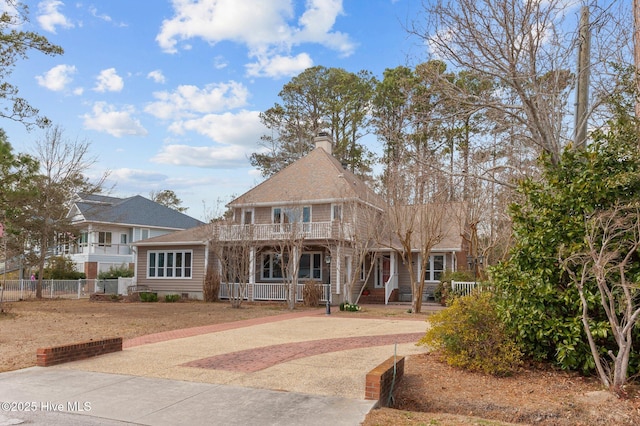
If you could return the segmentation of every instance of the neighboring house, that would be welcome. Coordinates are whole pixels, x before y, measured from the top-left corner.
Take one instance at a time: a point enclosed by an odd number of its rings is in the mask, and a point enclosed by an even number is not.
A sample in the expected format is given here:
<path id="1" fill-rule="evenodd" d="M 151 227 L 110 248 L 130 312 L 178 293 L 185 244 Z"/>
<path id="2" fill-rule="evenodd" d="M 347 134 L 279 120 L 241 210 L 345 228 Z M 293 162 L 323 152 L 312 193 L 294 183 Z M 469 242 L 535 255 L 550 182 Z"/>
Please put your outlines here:
<path id="1" fill-rule="evenodd" d="M 229 222 L 212 224 L 134 243 L 137 249 L 136 282 L 161 293 L 176 293 L 191 297 L 202 298 L 203 281 L 208 264 L 220 272 L 222 282 L 238 280 L 239 273 L 223 267 L 219 247 L 230 250 L 247 245 L 248 270 L 246 277 L 247 289 L 243 295 L 250 300 L 281 299 L 287 275 L 286 258 L 292 254 L 300 259 L 296 269 L 299 284 L 312 280 L 329 289 L 332 304 L 358 300 L 364 288 L 381 294 L 380 302 L 410 298 L 411 288 L 407 269 L 396 251 L 400 246 L 390 234 L 384 223 L 389 213 L 383 200 L 358 177 L 344 168 L 332 154 L 332 142 L 329 136 L 322 134 L 315 138 L 316 148 L 306 156 L 298 160 L 228 204 L 231 214 Z M 445 270 L 455 270 L 466 257 L 466 247 L 462 235 L 464 219 L 456 215 L 447 215 L 444 236 L 431 252 L 426 279 L 427 284 L 435 284 Z M 418 252 L 411 256 L 419 264 Z"/>
<path id="2" fill-rule="evenodd" d="M 58 246 L 55 254 L 68 255 L 75 264 L 78 271 L 85 273 L 88 279 L 96 278 L 99 273 L 108 270 L 111 266 L 133 265 L 135 261 L 132 245 L 139 241 L 185 229 L 200 226 L 202 222 L 177 211 L 140 196 L 120 198 L 94 194 L 79 194 L 67 215 L 76 229 L 75 239 Z"/>

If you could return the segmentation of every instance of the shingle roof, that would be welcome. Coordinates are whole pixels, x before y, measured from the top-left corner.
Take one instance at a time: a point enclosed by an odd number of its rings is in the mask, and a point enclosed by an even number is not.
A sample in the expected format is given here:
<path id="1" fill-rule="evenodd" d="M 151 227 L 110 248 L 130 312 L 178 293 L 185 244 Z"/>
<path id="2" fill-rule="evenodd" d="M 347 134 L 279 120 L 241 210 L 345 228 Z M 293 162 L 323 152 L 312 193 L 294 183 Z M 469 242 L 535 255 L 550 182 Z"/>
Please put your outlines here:
<path id="1" fill-rule="evenodd" d="M 357 199 L 378 207 L 383 207 L 382 199 L 376 194 L 359 178 L 351 172 L 343 168 L 339 161 L 322 148 L 316 148 L 306 156 L 296 161 L 268 179 L 229 203 L 229 207 L 239 207 L 270 204 L 286 202 L 293 203 L 300 203 L 321 200 L 353 200 Z"/>
<path id="2" fill-rule="evenodd" d="M 173 232 L 159 236 L 135 242 L 132 244 L 136 246 L 157 245 L 205 245 L 211 234 L 211 224 L 204 224 L 199 226 L 188 229 Z"/>
<path id="3" fill-rule="evenodd" d="M 101 222 L 175 229 L 188 229 L 202 224 L 203 222 L 172 209 L 147 199 L 139 195 L 123 199 L 118 198 L 92 195 L 84 197 L 82 201 L 78 201 L 74 204 L 87 222 Z"/>

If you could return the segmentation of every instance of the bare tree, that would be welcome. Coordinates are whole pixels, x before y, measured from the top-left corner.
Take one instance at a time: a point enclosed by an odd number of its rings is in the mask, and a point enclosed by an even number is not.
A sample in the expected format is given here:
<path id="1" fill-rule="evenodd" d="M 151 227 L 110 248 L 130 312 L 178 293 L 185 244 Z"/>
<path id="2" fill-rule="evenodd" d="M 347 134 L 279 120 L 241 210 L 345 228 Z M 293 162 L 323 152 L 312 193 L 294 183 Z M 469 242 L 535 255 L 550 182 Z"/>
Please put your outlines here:
<path id="1" fill-rule="evenodd" d="M 219 286 L 225 286 L 230 303 L 233 308 L 240 308 L 243 301 L 247 296 L 247 288 L 249 284 L 256 253 L 253 235 L 253 227 L 249 225 L 234 225 L 229 221 L 219 220 L 205 227 L 208 231 L 208 248 L 209 254 L 207 275 L 204 285 L 215 285 L 217 277 Z M 207 288 L 206 292 L 211 296 L 212 288 Z"/>
<path id="2" fill-rule="evenodd" d="M 459 99 L 465 106 L 486 109 L 496 122 L 510 132 L 514 141 L 521 141 L 538 152 L 547 152 L 556 164 L 562 150 L 572 138 L 573 132 L 568 127 L 568 117 L 573 114 L 569 101 L 575 77 L 575 49 L 579 39 L 576 25 L 569 22 L 573 11 L 563 0 L 540 1 L 534 0 L 438 0 L 424 4 L 424 21 L 415 21 L 409 32 L 424 40 L 431 50 L 430 55 L 451 64 L 457 69 L 466 70 L 481 79 L 495 82 L 496 88 L 491 97 L 473 96 Z M 588 70 L 594 77 L 590 83 L 595 89 L 591 98 L 590 112 L 598 108 L 602 93 L 612 88 L 612 74 L 608 68 L 611 62 L 619 60 L 618 54 L 626 43 L 621 26 L 617 31 L 611 31 L 617 11 L 593 5 L 591 30 L 599 30 L 592 44 L 594 53 Z"/>
<path id="3" fill-rule="evenodd" d="M 29 254 L 38 268 L 38 279 L 36 289 L 36 298 L 42 298 L 42 276 L 46 260 L 50 250 L 58 239 L 73 232 L 68 215 L 74 195 L 80 192 L 89 194 L 100 192 L 108 173 L 103 174 L 97 181 L 91 182 L 84 174 L 96 161 L 89 153 L 90 142 L 65 139 L 62 127 L 55 126 L 47 129 L 44 138 L 36 140 L 34 156 L 40 165 L 40 173 L 32 183 L 32 196 L 23 210 L 24 227 L 30 250 Z"/>
<path id="4" fill-rule="evenodd" d="M 608 211 L 593 215 L 585 220 L 586 236 L 585 235 L 586 249 L 560 260 L 578 289 L 582 306 L 582 322 L 599 377 L 603 384 L 616 392 L 621 392 L 627 380 L 629 361 L 632 348 L 633 332 L 640 314 L 640 286 L 629 276 L 631 267 L 637 262 L 637 251 L 640 246 L 640 209 L 636 206 L 617 206 Z M 592 292 L 594 282 L 612 334 L 617 346 L 617 353 L 608 350 L 609 361 L 604 357 L 596 341 L 594 329 L 596 325 L 590 314 L 588 295 Z"/>
<path id="5" fill-rule="evenodd" d="M 282 223 L 274 223 L 274 230 L 278 235 L 278 240 L 276 244 L 278 251 L 277 255 L 282 271 L 282 277 L 286 287 L 287 298 L 287 302 L 289 309 L 293 310 L 295 307 L 300 268 L 300 262 L 305 245 L 305 241 L 308 229 L 309 223 L 303 222 L 304 208 L 300 206 L 282 208 L 281 213 Z"/>

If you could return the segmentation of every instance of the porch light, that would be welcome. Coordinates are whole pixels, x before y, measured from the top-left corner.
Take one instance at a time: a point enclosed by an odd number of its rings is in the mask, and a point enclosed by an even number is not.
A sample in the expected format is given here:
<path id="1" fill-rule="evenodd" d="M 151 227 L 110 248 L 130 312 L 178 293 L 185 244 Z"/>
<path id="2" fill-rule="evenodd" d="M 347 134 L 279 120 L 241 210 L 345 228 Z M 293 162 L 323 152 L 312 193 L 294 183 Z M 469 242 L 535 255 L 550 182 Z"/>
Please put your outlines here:
<path id="1" fill-rule="evenodd" d="M 325 262 L 326 264 L 330 264 L 331 262 L 331 257 L 330 255 L 326 255 L 325 258 Z"/>

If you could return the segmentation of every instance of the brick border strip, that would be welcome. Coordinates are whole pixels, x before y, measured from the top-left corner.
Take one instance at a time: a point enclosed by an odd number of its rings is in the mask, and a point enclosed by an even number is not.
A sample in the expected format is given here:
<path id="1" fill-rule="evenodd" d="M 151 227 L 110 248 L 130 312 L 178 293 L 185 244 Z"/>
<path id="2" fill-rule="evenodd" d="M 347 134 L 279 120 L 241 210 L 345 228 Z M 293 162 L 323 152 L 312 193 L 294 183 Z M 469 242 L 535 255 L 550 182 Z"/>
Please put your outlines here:
<path id="1" fill-rule="evenodd" d="M 122 351 L 123 340 L 121 336 L 116 338 L 112 338 L 53 347 L 43 348 L 38 348 L 36 355 L 37 359 L 36 366 L 46 367 L 55 365 L 89 358 L 104 354 L 120 351 Z"/>
<path id="2" fill-rule="evenodd" d="M 365 395 L 365 400 L 377 400 L 376 406 L 381 407 L 388 407 L 389 396 L 393 394 L 404 374 L 404 356 L 392 356 L 369 372 L 366 376 Z M 395 364 L 395 381 L 394 378 L 394 362 Z"/>

